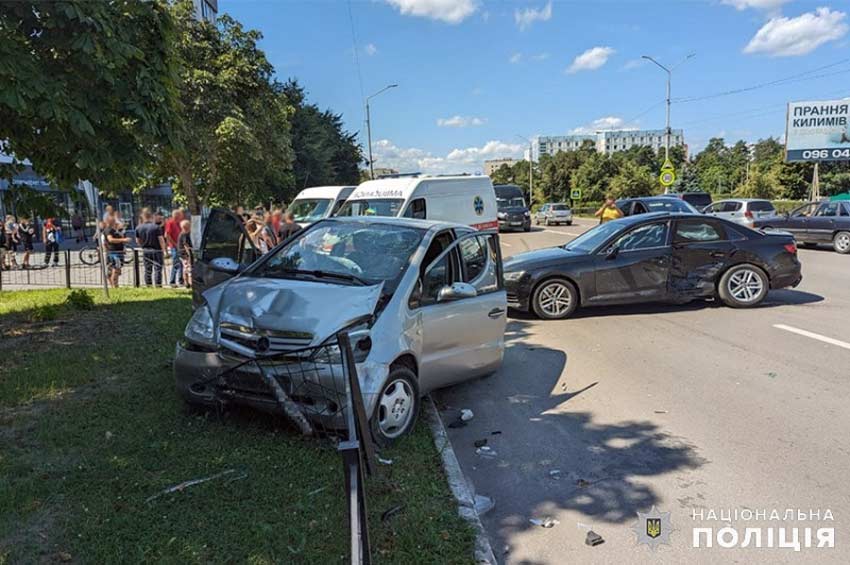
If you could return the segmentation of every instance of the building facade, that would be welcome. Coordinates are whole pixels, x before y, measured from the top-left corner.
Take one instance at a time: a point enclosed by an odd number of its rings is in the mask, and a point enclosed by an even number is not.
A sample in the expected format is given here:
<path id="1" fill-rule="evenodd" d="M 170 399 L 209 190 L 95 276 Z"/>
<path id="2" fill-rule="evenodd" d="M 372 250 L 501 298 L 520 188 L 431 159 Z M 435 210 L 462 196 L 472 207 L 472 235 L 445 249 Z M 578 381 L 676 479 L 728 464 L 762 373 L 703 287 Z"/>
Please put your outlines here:
<path id="1" fill-rule="evenodd" d="M 500 159 L 484 160 L 484 175 L 488 176 L 492 176 L 502 165 L 506 165 L 510 167 L 519 162 L 517 159 L 509 158 L 503 158 L 505 159 Z"/>
<path id="2" fill-rule="evenodd" d="M 579 149 L 587 142 L 592 142 L 597 152 L 609 155 L 618 151 L 625 151 L 633 147 L 649 147 L 655 152 L 666 146 L 666 134 L 664 129 L 657 130 L 604 130 L 588 135 L 540 136 L 535 140 L 535 152 L 538 159 L 543 155 L 553 155 L 562 151 L 573 151 Z M 672 129 L 670 139 L 670 147 L 685 145 L 683 130 Z"/>
<path id="3" fill-rule="evenodd" d="M 194 5 L 197 18 L 200 20 L 206 21 L 212 23 L 216 20 L 218 9 L 218 0 L 193 0 Z"/>

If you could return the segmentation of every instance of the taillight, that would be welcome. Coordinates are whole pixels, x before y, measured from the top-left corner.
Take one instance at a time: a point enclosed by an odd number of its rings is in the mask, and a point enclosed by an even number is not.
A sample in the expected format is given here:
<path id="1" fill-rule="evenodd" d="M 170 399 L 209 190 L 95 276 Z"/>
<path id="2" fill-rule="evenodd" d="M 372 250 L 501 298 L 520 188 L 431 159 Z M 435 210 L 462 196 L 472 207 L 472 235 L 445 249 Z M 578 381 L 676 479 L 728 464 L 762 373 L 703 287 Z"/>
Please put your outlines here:
<path id="1" fill-rule="evenodd" d="M 753 217 L 753 213 L 750 211 L 748 210 L 744 212 L 744 216 L 749 219 L 752 219 Z"/>
<path id="2" fill-rule="evenodd" d="M 791 254 L 796 254 L 797 252 L 797 247 L 795 243 L 790 243 L 784 245 L 785 250 Z"/>

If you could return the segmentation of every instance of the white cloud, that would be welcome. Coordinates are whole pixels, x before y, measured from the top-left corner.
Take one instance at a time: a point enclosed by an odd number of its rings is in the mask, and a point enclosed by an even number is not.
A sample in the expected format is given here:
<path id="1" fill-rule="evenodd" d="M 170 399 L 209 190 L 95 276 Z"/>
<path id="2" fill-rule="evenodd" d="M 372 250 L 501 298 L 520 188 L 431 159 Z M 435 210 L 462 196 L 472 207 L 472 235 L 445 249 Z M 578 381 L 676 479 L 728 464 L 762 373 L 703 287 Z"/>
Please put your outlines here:
<path id="1" fill-rule="evenodd" d="M 508 61 L 512 64 L 516 64 L 521 62 L 525 58 L 530 61 L 538 62 L 543 61 L 549 58 L 550 54 L 547 52 L 542 52 L 525 56 L 521 52 L 517 52 L 512 54 Z"/>
<path id="2" fill-rule="evenodd" d="M 523 31 L 530 27 L 535 21 L 547 21 L 551 19 L 552 15 L 552 1 L 550 0 L 544 7 L 537 9 L 533 8 L 517 9 L 514 12 L 515 21 L 520 30 Z"/>
<path id="3" fill-rule="evenodd" d="M 783 5 L 789 2 L 791 0 L 722 0 L 722 4 L 728 5 L 733 7 L 740 11 L 748 9 L 755 9 L 770 12 L 775 12 Z"/>
<path id="4" fill-rule="evenodd" d="M 453 173 L 474 173 L 483 171 L 483 162 L 488 159 L 506 157 L 521 158 L 525 145 L 508 143 L 500 141 L 490 141 L 479 147 L 456 148 L 444 156 L 435 155 L 430 152 L 417 148 L 406 148 L 398 147 L 388 139 L 377 140 L 373 146 L 373 151 L 376 166 L 393 168 L 402 172 L 418 172 L 438 174 Z"/>
<path id="5" fill-rule="evenodd" d="M 842 38 L 848 31 L 848 26 L 845 22 L 846 13 L 831 10 L 822 6 L 814 12 L 805 13 L 795 18 L 777 17 L 771 19 L 757 31 L 743 51 L 750 54 L 763 53 L 773 56 L 798 56 L 808 54 L 824 43 Z"/>
<path id="6" fill-rule="evenodd" d="M 437 125 L 441 127 L 459 127 L 480 126 L 486 124 L 486 119 L 472 116 L 466 116 L 456 115 L 449 118 L 437 118 Z"/>
<path id="7" fill-rule="evenodd" d="M 516 64 L 522 61 L 522 53 L 518 52 L 515 53 L 510 56 L 509 61 L 512 64 Z"/>
<path id="8" fill-rule="evenodd" d="M 373 43 L 369 43 L 365 45 L 364 49 L 365 53 L 369 56 L 373 56 L 378 53 L 378 49 Z"/>
<path id="9" fill-rule="evenodd" d="M 567 70 L 568 73 L 574 73 L 585 70 L 595 70 L 605 65 L 611 55 L 615 53 L 614 49 L 610 47 L 604 47 L 599 46 L 588 49 L 575 58 Z"/>
<path id="10" fill-rule="evenodd" d="M 422 17 L 445 22 L 451 24 L 458 24 L 476 11 L 479 6 L 479 0 L 384 0 L 389 4 L 398 9 L 401 14 Z"/>
<path id="11" fill-rule="evenodd" d="M 612 116 L 606 116 L 597 119 L 588 124 L 572 129 L 569 133 L 573 135 L 589 135 L 601 130 L 629 130 L 638 129 L 637 124 L 627 124 L 623 118 Z"/>

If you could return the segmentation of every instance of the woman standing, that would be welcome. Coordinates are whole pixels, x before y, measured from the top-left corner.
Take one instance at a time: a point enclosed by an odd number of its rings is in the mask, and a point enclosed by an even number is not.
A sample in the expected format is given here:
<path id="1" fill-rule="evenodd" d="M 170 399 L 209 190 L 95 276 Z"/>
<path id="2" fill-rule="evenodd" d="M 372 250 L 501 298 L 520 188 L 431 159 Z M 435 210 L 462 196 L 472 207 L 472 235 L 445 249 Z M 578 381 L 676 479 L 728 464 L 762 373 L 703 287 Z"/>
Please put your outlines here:
<path id="1" fill-rule="evenodd" d="M 24 251 L 21 267 L 27 270 L 30 266 L 29 262 L 31 253 L 34 249 L 33 243 L 35 234 L 35 227 L 31 224 L 26 216 L 21 216 L 20 223 L 18 226 L 18 235 Z"/>
<path id="2" fill-rule="evenodd" d="M 600 209 L 595 212 L 595 216 L 600 218 L 600 224 L 624 217 L 622 212 L 616 205 L 615 200 L 611 195 L 607 196 L 605 202 Z"/>
<path id="3" fill-rule="evenodd" d="M 44 223 L 42 237 L 45 244 L 45 256 L 44 263 L 47 267 L 50 263 L 51 254 L 53 254 L 54 260 L 54 265 L 58 267 L 59 261 L 59 244 L 61 236 L 61 227 L 55 223 L 53 218 L 48 218 Z"/>

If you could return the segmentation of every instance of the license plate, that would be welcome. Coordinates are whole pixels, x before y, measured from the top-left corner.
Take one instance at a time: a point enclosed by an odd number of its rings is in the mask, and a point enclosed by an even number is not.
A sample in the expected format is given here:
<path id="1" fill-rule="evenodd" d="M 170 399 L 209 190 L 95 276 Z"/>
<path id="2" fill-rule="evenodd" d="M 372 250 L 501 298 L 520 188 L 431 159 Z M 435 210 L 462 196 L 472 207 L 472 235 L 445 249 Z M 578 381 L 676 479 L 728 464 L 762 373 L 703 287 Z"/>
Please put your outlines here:
<path id="1" fill-rule="evenodd" d="M 510 225 L 513 226 L 518 226 L 522 225 L 522 222 L 510 222 Z"/>

